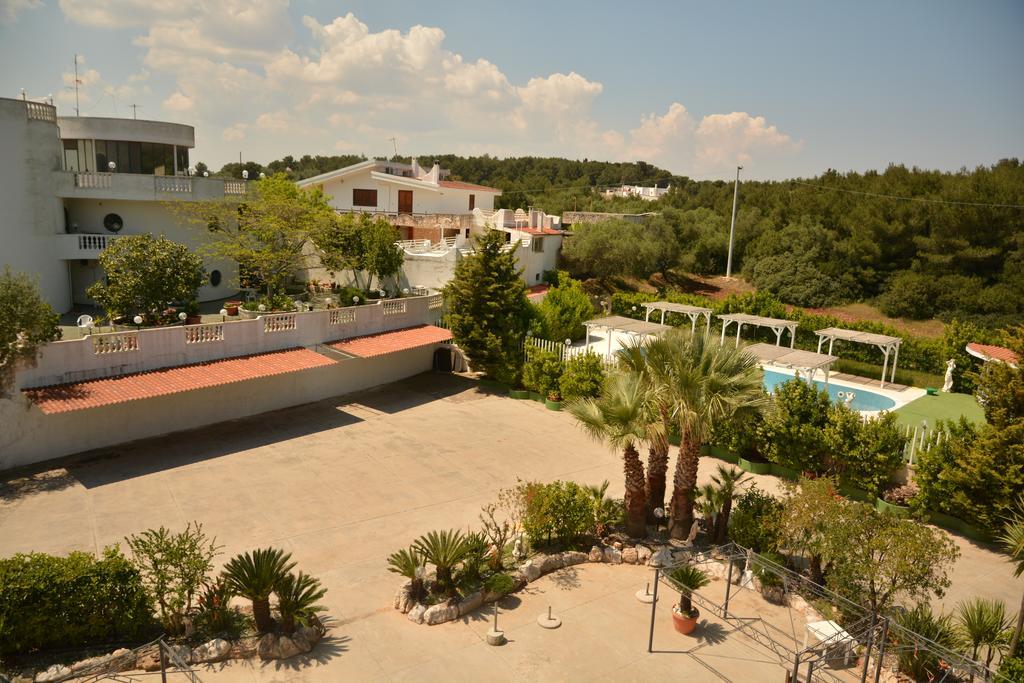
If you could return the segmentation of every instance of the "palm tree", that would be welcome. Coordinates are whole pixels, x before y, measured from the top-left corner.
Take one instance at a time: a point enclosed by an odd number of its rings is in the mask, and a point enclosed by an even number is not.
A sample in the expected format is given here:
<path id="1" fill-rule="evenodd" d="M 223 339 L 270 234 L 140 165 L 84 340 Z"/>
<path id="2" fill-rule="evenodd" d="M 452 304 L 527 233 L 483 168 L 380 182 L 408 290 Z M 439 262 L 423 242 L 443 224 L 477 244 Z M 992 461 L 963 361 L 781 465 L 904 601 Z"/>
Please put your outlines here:
<path id="1" fill-rule="evenodd" d="M 674 477 L 669 529 L 672 539 L 685 539 L 693 522 L 694 492 L 696 488 L 700 449 L 716 423 L 762 409 L 766 401 L 763 389 L 763 375 L 756 359 L 741 349 L 719 345 L 716 340 L 709 342 L 704 335 L 690 335 L 688 331 L 674 330 L 665 335 L 664 340 L 673 346 L 671 384 L 668 389 L 672 398 L 673 410 L 680 432 L 680 447 Z"/>
<path id="2" fill-rule="evenodd" d="M 459 530 L 446 530 L 444 531 L 432 531 L 416 540 L 413 546 L 427 561 L 435 565 L 438 588 L 442 593 L 449 594 L 454 590 L 454 586 L 452 574 L 454 567 L 466 558 L 469 548 L 466 537 Z"/>
<path id="3" fill-rule="evenodd" d="M 659 522 L 653 510 L 664 507 L 666 478 L 669 462 L 669 436 L 672 425 L 672 403 L 668 388 L 671 384 L 668 377 L 671 371 L 672 345 L 667 343 L 660 337 L 649 337 L 643 340 L 628 344 L 617 352 L 618 365 L 624 370 L 637 373 L 644 379 L 646 393 L 662 426 L 648 437 L 647 479 L 645 488 L 647 499 L 647 522 L 653 524 Z"/>
<path id="4" fill-rule="evenodd" d="M 657 427 L 650 422 L 650 407 L 642 378 L 638 373 L 625 372 L 612 375 L 607 381 L 602 395 L 596 399 L 584 399 L 571 405 L 569 410 L 586 432 L 596 440 L 603 441 L 616 450 L 623 450 L 625 481 L 626 532 L 632 537 L 641 538 L 646 536 L 646 499 L 644 469 L 637 446 L 644 442 Z"/>
<path id="5" fill-rule="evenodd" d="M 695 490 L 694 503 L 704 520 L 707 532 L 707 537 L 709 541 L 714 542 L 718 519 L 722 510 L 722 502 L 720 492 L 718 488 L 711 484 L 706 484 Z"/>
<path id="6" fill-rule="evenodd" d="M 410 591 L 414 600 L 418 601 L 425 597 L 423 582 L 424 570 L 424 558 L 414 546 L 407 549 L 402 549 L 388 556 L 387 561 L 389 571 L 399 574 L 410 580 Z"/>
<path id="7" fill-rule="evenodd" d="M 716 522 L 714 542 L 719 545 L 724 544 L 727 538 L 728 526 L 734 496 L 742 485 L 746 484 L 748 479 L 745 473 L 741 470 L 719 464 L 716 473 L 711 477 L 718 490 L 721 506 L 721 510 Z"/>
<path id="8" fill-rule="evenodd" d="M 297 575 L 289 573 L 281 579 L 275 592 L 278 598 L 278 608 L 281 618 L 281 630 L 288 635 L 294 632 L 297 624 L 308 626 L 317 612 L 323 611 L 323 607 L 316 603 L 326 594 L 326 589 L 322 587 L 319 580 L 305 574 L 300 571 Z"/>
<path id="9" fill-rule="evenodd" d="M 686 616 L 693 616 L 695 611 L 692 606 L 692 592 L 707 586 L 710 582 L 708 575 L 699 568 L 689 565 L 684 565 L 673 570 L 669 575 L 670 579 L 676 584 L 680 591 L 680 600 L 679 604 L 680 612 Z"/>
<path id="10" fill-rule="evenodd" d="M 278 586 L 281 581 L 296 564 L 290 561 L 291 554 L 275 548 L 259 549 L 236 556 L 225 565 L 223 575 L 225 581 L 233 593 L 252 601 L 254 623 L 260 632 L 268 631 L 274 626 L 270 612 L 269 596 Z"/>
<path id="11" fill-rule="evenodd" d="M 1024 495 L 1020 495 L 1017 500 L 1014 510 L 1009 517 L 999 540 L 1011 557 L 1011 561 L 1015 564 L 1015 576 L 1020 577 L 1024 572 Z M 1022 595 L 1021 607 L 1018 612 L 1016 623 L 1011 639 L 1008 651 L 1011 657 L 1015 656 L 1024 625 L 1024 595 Z"/>
<path id="12" fill-rule="evenodd" d="M 990 666 L 995 654 L 1006 645 L 1009 628 L 1009 619 L 1005 612 L 1005 604 L 1001 601 L 976 597 L 968 601 L 959 603 L 956 608 L 957 630 L 963 647 L 970 650 L 972 659 L 977 661 L 982 648 L 986 649 L 985 666 Z"/>

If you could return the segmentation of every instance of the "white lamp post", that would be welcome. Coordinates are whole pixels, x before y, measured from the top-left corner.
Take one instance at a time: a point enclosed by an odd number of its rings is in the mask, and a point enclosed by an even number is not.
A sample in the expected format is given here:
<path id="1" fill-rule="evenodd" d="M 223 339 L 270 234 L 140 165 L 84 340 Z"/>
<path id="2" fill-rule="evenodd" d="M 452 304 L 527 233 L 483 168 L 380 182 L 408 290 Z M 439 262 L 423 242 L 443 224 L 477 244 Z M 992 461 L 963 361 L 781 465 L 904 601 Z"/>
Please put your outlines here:
<path id="1" fill-rule="evenodd" d="M 220 309 L 220 314 L 222 317 L 222 322 L 226 322 L 227 311 L 225 308 L 221 308 L 223 309 Z"/>
<path id="2" fill-rule="evenodd" d="M 133 321 L 136 325 L 138 330 L 141 325 L 143 321 L 143 319 L 141 315 L 138 315 L 134 316 Z"/>
<path id="3" fill-rule="evenodd" d="M 736 177 L 734 188 L 734 197 L 730 230 L 727 264 L 726 278 L 731 278 L 732 262 L 735 226 L 737 211 L 739 171 L 744 168 L 741 166 L 737 166 Z"/>

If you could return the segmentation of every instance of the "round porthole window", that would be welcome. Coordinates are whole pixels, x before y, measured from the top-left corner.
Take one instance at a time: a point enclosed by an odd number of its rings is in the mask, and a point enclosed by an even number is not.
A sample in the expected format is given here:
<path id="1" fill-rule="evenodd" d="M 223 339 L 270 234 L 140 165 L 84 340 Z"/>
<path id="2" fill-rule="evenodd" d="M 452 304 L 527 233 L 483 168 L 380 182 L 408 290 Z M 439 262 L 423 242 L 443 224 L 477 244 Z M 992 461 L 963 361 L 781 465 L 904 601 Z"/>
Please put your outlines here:
<path id="1" fill-rule="evenodd" d="M 123 220 L 118 214 L 110 213 L 104 217 L 103 222 L 105 228 L 110 232 L 117 233 L 123 228 Z"/>
<path id="2" fill-rule="evenodd" d="M 222 275 L 220 271 L 216 269 L 210 272 L 209 280 L 210 284 L 215 287 L 219 285 L 222 279 Z"/>

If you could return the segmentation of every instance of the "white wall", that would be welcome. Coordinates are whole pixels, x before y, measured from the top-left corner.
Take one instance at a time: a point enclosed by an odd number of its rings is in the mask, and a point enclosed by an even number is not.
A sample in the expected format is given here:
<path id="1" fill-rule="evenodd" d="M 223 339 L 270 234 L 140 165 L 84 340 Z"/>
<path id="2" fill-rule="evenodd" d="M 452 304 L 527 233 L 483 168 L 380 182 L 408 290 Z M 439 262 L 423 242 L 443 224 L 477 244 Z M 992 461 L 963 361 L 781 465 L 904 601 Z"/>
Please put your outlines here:
<path id="1" fill-rule="evenodd" d="M 92 449 L 193 428 L 311 402 L 392 382 L 430 370 L 435 345 L 368 359 L 342 360 L 330 366 L 159 397 L 64 413 L 46 415 L 26 400 L 20 392 L 12 400 L 0 399 L 0 470 L 27 465 Z M 160 457 L 154 453 L 139 453 L 140 457 Z"/>
<path id="2" fill-rule="evenodd" d="M 67 265 L 55 256 L 55 235 L 64 233 L 62 204 L 51 190 L 51 173 L 61 165 L 61 145 L 56 124 L 50 121 L 28 120 L 24 101 L 0 98 L 0 183 L 0 270 L 6 265 L 16 272 L 25 272 L 38 279 L 42 296 L 60 313 L 72 308 Z"/>
<path id="3" fill-rule="evenodd" d="M 149 233 L 160 235 L 187 245 L 195 251 L 201 244 L 201 233 L 164 204 L 156 201 L 132 201 L 116 199 L 66 199 L 69 225 L 77 225 L 77 232 L 111 235 L 104 227 L 103 220 L 108 213 L 115 213 L 123 219 L 124 227 L 117 235 L 125 235 Z M 201 302 L 232 296 L 239 289 L 237 264 L 233 262 L 204 256 L 207 280 L 197 293 Z M 83 267 L 76 263 L 72 270 L 75 288 L 74 293 L 75 303 L 84 304 L 94 303 L 85 295 L 82 285 L 90 285 L 88 274 L 95 272 L 98 278 L 102 278 L 102 269 L 90 263 Z M 220 270 L 222 277 L 220 285 L 216 287 L 209 284 L 209 274 L 215 269 Z"/>
<path id="4" fill-rule="evenodd" d="M 411 190 L 413 194 L 413 213 L 465 214 L 469 212 L 469 194 L 475 194 L 475 206 L 487 210 L 493 209 L 494 193 L 442 187 L 434 190 L 401 184 L 397 177 L 395 182 L 380 179 L 378 173 L 376 178 L 371 175 L 373 171 L 368 169 L 359 173 L 328 181 L 322 185 L 324 193 L 330 197 L 329 204 L 339 210 L 360 210 L 373 211 L 375 207 L 356 207 L 352 205 L 353 189 L 377 189 L 377 211 L 395 213 L 398 209 L 398 190 Z"/>

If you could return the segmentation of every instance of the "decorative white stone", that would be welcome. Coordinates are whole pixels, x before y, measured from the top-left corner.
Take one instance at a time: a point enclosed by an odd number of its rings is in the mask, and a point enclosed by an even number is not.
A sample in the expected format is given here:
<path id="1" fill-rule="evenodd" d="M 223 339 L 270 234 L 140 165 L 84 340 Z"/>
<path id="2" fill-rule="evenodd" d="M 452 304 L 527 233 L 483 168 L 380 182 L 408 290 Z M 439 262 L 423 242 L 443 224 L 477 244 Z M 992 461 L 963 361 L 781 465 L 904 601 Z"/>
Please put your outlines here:
<path id="1" fill-rule="evenodd" d="M 637 562 L 638 555 L 637 551 L 635 547 L 630 547 L 622 550 L 621 554 L 622 558 L 622 562 L 628 564 L 636 564 Z"/>
<path id="2" fill-rule="evenodd" d="M 231 648 L 231 644 L 227 640 L 218 638 L 209 641 L 193 649 L 192 654 L 192 661 L 195 663 L 201 663 L 218 662 L 228 658 Z"/>
<path id="3" fill-rule="evenodd" d="M 265 661 L 276 659 L 280 657 L 279 643 L 279 639 L 277 635 L 272 633 L 267 633 L 260 639 L 257 651 L 260 658 Z"/>
<path id="4" fill-rule="evenodd" d="M 429 606 L 423 614 L 423 622 L 429 625 L 434 625 L 451 621 L 459 617 L 459 607 L 458 603 L 447 604 L 443 603 Z"/>
<path id="5" fill-rule="evenodd" d="M 636 547 L 637 553 L 637 564 L 646 564 L 650 559 L 652 555 L 651 550 L 645 546 L 639 545 Z"/>
<path id="6" fill-rule="evenodd" d="M 480 591 L 475 591 L 458 602 L 458 616 L 463 616 L 480 608 L 484 601 L 484 594 Z"/>
<path id="7" fill-rule="evenodd" d="M 540 567 L 534 564 L 532 560 L 521 566 L 520 570 L 526 578 L 528 582 L 532 582 L 538 579 L 541 574 Z"/>
<path id="8" fill-rule="evenodd" d="M 280 659 L 286 659 L 308 651 L 308 649 L 302 649 L 299 644 L 289 636 L 281 636 L 278 640 L 278 655 Z M 308 642 L 303 644 L 308 646 Z"/>
<path id="9" fill-rule="evenodd" d="M 419 624 L 423 622 L 424 614 L 427 608 L 425 605 L 418 603 L 411 608 L 407 614 L 407 618 L 415 623 Z"/>
<path id="10" fill-rule="evenodd" d="M 657 566 L 664 567 L 671 566 L 674 562 L 672 554 L 668 547 L 662 547 L 653 553 L 648 563 L 651 566 Z"/>
<path id="11" fill-rule="evenodd" d="M 57 681 L 69 676 L 72 674 L 72 669 L 67 666 L 59 664 L 54 664 L 42 672 L 38 673 L 35 677 L 35 683 L 49 683 L 53 681 Z"/>
<path id="12" fill-rule="evenodd" d="M 621 551 L 613 547 L 604 548 L 604 561 L 613 564 L 622 564 L 622 555 Z"/>
<path id="13" fill-rule="evenodd" d="M 546 574 L 564 567 L 564 560 L 560 554 L 542 556 L 539 558 L 534 558 L 532 562 L 538 565 L 540 570 L 541 574 Z"/>
<path id="14" fill-rule="evenodd" d="M 566 567 L 583 563 L 588 561 L 588 554 L 580 551 L 568 551 L 561 554 L 563 565 Z"/>
<path id="15" fill-rule="evenodd" d="M 588 556 L 588 562 L 603 562 L 604 558 L 604 554 L 602 549 L 598 546 L 592 546 Z"/>

